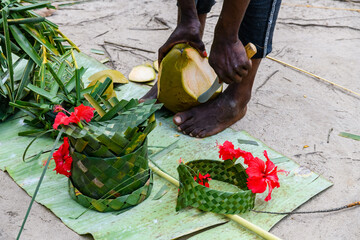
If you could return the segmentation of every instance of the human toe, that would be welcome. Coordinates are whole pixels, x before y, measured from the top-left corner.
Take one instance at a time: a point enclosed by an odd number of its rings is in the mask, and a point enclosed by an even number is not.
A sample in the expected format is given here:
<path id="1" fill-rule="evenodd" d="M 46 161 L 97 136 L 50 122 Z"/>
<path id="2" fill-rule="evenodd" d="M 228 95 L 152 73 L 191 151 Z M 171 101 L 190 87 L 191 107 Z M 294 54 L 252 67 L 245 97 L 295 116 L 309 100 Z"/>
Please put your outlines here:
<path id="1" fill-rule="evenodd" d="M 191 114 L 190 114 L 187 112 L 182 112 L 175 114 L 175 116 L 173 117 L 173 121 L 176 125 L 180 126 L 181 125 L 191 118 Z"/>

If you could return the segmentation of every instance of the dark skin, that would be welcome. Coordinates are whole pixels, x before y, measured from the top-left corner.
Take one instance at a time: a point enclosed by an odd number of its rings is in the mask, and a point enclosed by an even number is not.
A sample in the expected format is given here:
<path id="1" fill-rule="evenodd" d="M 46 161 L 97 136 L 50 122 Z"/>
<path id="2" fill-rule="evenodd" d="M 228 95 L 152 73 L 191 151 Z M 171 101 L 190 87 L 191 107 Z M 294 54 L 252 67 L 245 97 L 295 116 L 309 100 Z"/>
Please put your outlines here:
<path id="1" fill-rule="evenodd" d="M 184 112 L 177 113 L 173 119 L 174 123 L 178 126 L 179 131 L 191 136 L 201 138 L 213 135 L 225 129 L 244 117 L 247 104 L 251 96 L 251 91 L 255 76 L 261 59 L 255 59 L 252 61 L 248 59 L 243 45 L 238 37 L 239 28 L 249 2 L 249 0 L 225 0 L 223 6 L 215 31 L 209 62 L 218 76 L 220 81 L 229 84 L 229 87 L 215 99 L 207 102 Z M 174 45 L 186 42 L 199 51 L 201 56 L 206 57 L 205 47 L 202 41 L 202 36 L 205 24 L 206 15 L 197 15 L 195 4 L 193 0 L 178 0 L 179 8 L 179 20 L 178 25 L 167 41 L 159 50 L 159 62 Z M 157 90 L 156 84 L 142 99 L 156 98 Z"/>

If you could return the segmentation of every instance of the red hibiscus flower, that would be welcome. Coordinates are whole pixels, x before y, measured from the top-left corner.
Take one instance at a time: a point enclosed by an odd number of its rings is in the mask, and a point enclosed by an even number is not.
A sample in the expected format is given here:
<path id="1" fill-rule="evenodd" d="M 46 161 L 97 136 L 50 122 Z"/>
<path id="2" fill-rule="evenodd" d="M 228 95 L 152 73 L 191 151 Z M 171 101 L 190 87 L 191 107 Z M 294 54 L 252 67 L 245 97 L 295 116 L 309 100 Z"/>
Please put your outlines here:
<path id="1" fill-rule="evenodd" d="M 213 179 L 210 178 L 210 174 L 206 173 L 208 174 L 202 175 L 200 172 L 198 177 L 194 176 L 194 180 L 198 182 L 199 184 L 204 186 L 208 188 L 209 188 L 209 184 L 208 182 Z"/>
<path id="2" fill-rule="evenodd" d="M 64 113 L 63 112 L 59 112 L 56 116 L 53 126 L 54 129 L 57 130 L 58 126 L 61 125 L 61 124 L 66 125 L 70 124 L 70 120 L 68 116 Z"/>
<path id="3" fill-rule="evenodd" d="M 228 160 L 228 159 L 232 160 L 236 159 L 235 160 L 239 158 L 241 154 L 241 152 L 240 148 L 236 149 L 234 149 L 234 145 L 230 142 L 228 141 L 226 141 L 222 144 L 224 145 L 217 144 L 217 146 L 219 149 L 219 158 L 221 158 L 223 160 Z"/>
<path id="4" fill-rule="evenodd" d="M 53 158 L 55 162 L 56 166 L 54 170 L 55 172 L 56 170 L 57 174 L 62 174 L 68 177 L 71 176 L 71 165 L 73 160 L 69 153 L 69 142 L 67 137 L 64 137 L 64 142 L 59 148 L 53 155 Z"/>
<path id="5" fill-rule="evenodd" d="M 263 193 L 269 186 L 268 194 L 264 201 L 271 201 L 271 194 L 273 189 L 280 187 L 279 181 L 277 173 L 282 172 L 288 173 L 283 170 L 277 170 L 277 166 L 269 159 L 266 151 L 264 151 L 264 155 L 267 160 L 266 163 L 262 160 L 257 157 L 248 162 L 248 167 L 245 172 L 248 174 L 247 185 L 250 190 L 254 193 Z"/>
<path id="6" fill-rule="evenodd" d="M 240 156 L 244 158 L 244 163 L 248 165 L 249 163 L 249 162 L 253 161 L 254 157 L 252 154 L 252 153 L 241 150 L 240 151 Z"/>
<path id="7" fill-rule="evenodd" d="M 90 122 L 94 115 L 94 110 L 96 109 L 88 106 L 85 106 L 82 104 L 77 107 L 74 108 L 74 111 L 70 116 L 71 121 L 75 123 L 79 123 L 82 119 L 83 120 L 87 122 Z"/>
<path id="8" fill-rule="evenodd" d="M 79 106 L 74 108 L 74 112 L 70 113 L 61 107 L 55 107 L 54 111 L 66 111 L 71 116 L 67 116 L 64 112 L 59 112 L 56 117 L 53 126 L 54 129 L 57 129 L 59 125 L 69 125 L 70 123 L 74 123 L 79 124 L 81 120 L 83 120 L 87 122 L 90 122 L 94 115 L 94 110 L 96 109 L 82 104 Z"/>
<path id="9" fill-rule="evenodd" d="M 219 158 L 221 158 L 223 160 L 227 160 L 229 159 L 234 161 L 235 162 L 239 157 L 243 157 L 244 159 L 244 163 L 246 164 L 254 158 L 252 154 L 249 152 L 244 151 L 239 148 L 235 149 L 234 150 L 234 145 L 230 142 L 229 141 L 225 141 L 223 145 L 221 145 L 217 144 L 217 145 L 219 149 Z"/>

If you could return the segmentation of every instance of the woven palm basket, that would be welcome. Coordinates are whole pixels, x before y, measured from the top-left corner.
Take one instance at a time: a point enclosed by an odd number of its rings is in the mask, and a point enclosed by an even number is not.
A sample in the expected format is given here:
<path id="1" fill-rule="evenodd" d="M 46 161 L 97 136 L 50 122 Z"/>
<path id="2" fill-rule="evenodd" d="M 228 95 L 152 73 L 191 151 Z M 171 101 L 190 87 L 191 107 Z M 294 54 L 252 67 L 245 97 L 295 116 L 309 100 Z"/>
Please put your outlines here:
<path id="1" fill-rule="evenodd" d="M 140 203 L 148 197 L 151 191 L 152 185 L 152 173 L 148 166 L 148 155 L 147 136 L 156 126 L 154 112 L 162 106 L 154 105 L 154 101 L 140 104 L 133 100 L 129 101 L 123 100 L 119 102 L 122 107 L 117 109 L 118 114 L 109 120 L 105 121 L 100 121 L 88 124 L 83 129 L 70 125 L 66 127 L 65 133 L 69 136 L 70 144 L 70 154 L 73 160 L 69 182 L 70 194 L 72 198 L 85 207 L 94 209 L 103 212 L 127 209 Z"/>
<path id="2" fill-rule="evenodd" d="M 241 164 L 235 164 L 230 160 L 223 161 L 207 160 L 196 160 L 179 165 L 177 169 L 179 174 L 179 178 L 180 184 L 177 202 L 176 211 L 189 206 L 205 211 L 226 214 L 236 214 L 248 211 L 254 207 L 255 195 L 252 191 L 248 189 L 246 183 L 247 179 L 247 175 L 244 168 Z M 209 173 L 212 179 L 232 184 L 238 187 L 239 191 L 235 192 L 226 192 L 208 188 L 196 182 L 193 178 L 199 174 L 198 173 L 204 174 Z"/>

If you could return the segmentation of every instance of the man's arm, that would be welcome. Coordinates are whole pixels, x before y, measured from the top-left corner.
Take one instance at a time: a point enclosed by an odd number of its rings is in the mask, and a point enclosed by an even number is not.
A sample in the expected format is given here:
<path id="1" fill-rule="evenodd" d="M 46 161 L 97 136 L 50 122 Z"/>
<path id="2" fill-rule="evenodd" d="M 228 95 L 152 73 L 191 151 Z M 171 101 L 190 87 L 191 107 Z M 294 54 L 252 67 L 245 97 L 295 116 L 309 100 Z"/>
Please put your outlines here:
<path id="1" fill-rule="evenodd" d="M 251 62 L 247 57 L 246 52 L 243 45 L 239 39 L 238 34 L 240 26 L 250 0 L 224 0 L 223 7 L 217 24 L 215 30 L 215 34 L 209 59 L 209 62 L 219 77 L 220 81 L 228 83 L 241 82 L 242 78 L 246 76 L 251 68 Z"/>
<path id="2" fill-rule="evenodd" d="M 196 8 L 194 0 L 178 0 L 178 5 L 180 10 L 179 13 L 180 15 L 178 24 L 176 28 L 165 43 L 159 50 L 159 54 L 158 59 L 160 63 L 163 58 L 171 49 L 175 45 L 179 43 L 187 43 L 199 51 L 199 52 L 204 58 L 205 54 L 205 47 L 201 39 L 201 27 Z"/>
<path id="3" fill-rule="evenodd" d="M 195 0 L 178 0 L 178 6 L 180 10 L 179 13 L 180 15 L 179 22 L 183 21 L 184 22 L 198 21 L 198 17 L 196 9 Z"/>

